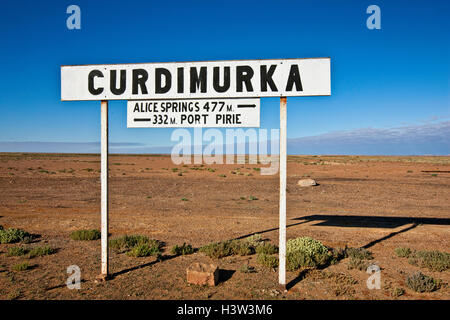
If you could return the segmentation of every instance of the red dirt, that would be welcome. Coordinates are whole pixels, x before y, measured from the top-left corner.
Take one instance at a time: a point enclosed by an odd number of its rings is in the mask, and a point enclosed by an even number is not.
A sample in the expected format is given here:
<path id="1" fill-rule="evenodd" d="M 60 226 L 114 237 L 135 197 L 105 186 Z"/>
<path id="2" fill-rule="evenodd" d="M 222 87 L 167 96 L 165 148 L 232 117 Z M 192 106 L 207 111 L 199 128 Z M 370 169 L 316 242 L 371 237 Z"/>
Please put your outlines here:
<path id="1" fill-rule="evenodd" d="M 215 172 L 191 169 L 200 165 L 175 166 L 169 156 L 135 155 L 111 155 L 110 160 L 110 230 L 112 237 L 125 234 L 142 234 L 165 242 L 164 261 L 158 261 L 153 257 L 135 258 L 112 252 L 110 268 L 114 278 L 97 284 L 94 280 L 100 271 L 100 241 L 73 241 L 68 237 L 73 230 L 100 228 L 100 157 L 95 155 L 0 154 L 0 224 L 7 228 L 21 228 L 29 232 L 41 235 L 37 243 L 25 245 L 31 247 L 46 244 L 59 249 L 55 254 L 31 259 L 7 256 L 6 249 L 18 244 L 0 244 L 0 299 L 292 299 L 393 299 L 390 293 L 393 288 L 402 287 L 406 293 L 397 299 L 450 299 L 450 293 L 447 285 L 432 293 L 416 293 L 405 285 L 406 275 L 418 270 L 449 283 L 450 271 L 434 272 L 410 265 L 406 259 L 395 257 L 394 248 L 401 246 L 419 249 L 450 251 L 450 173 L 431 173 L 422 171 L 450 171 L 450 157 L 368 157 L 292 156 L 288 157 L 287 238 L 310 236 L 331 247 L 368 247 L 381 269 L 382 289 L 370 290 L 365 286 L 368 275 L 364 271 L 348 270 L 348 258 L 326 268 L 325 272 L 345 273 L 358 281 L 347 290 L 336 290 L 337 283 L 318 277 L 304 277 L 298 272 L 288 272 L 287 277 L 291 288 L 287 293 L 276 291 L 278 274 L 257 264 L 255 255 L 242 257 L 235 256 L 214 260 L 201 253 L 186 256 L 170 257 L 170 247 L 185 242 L 197 247 L 211 242 L 237 238 L 257 232 L 277 245 L 278 239 L 278 175 L 264 176 L 252 168 L 265 166 L 260 164 L 205 165 L 199 169 L 214 168 Z M 186 268 L 193 262 L 216 263 L 221 270 L 221 283 L 215 287 L 200 287 L 186 284 Z M 83 282 L 80 290 L 70 290 L 65 286 L 69 265 L 78 265 L 81 269 Z M 302 176 L 309 176 L 320 184 L 314 187 L 300 188 L 295 184 Z M 33 269 L 21 272 L 13 271 L 13 266 L 24 260 L 34 265 Z M 257 273 L 243 273 L 238 270 L 247 263 L 256 268 Z M 252 176 L 232 174 L 237 169 Z M 247 200 L 251 194 L 259 200 Z M 178 175 L 179 170 L 185 171 L 182 176 Z"/>

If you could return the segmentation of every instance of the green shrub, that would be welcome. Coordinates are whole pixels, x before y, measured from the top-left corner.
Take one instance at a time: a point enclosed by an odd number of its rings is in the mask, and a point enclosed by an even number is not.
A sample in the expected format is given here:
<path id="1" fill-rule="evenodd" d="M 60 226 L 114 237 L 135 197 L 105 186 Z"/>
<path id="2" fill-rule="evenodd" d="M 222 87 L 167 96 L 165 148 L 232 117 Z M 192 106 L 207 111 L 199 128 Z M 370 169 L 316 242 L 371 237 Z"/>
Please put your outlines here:
<path id="1" fill-rule="evenodd" d="M 113 239 L 109 240 L 109 246 L 115 251 L 119 253 L 121 253 L 126 252 L 130 250 L 134 247 L 140 244 L 147 243 L 149 239 L 145 236 L 139 235 L 126 235 Z"/>
<path id="2" fill-rule="evenodd" d="M 286 246 L 286 251 L 288 252 L 301 251 L 307 254 L 311 255 L 321 253 L 328 253 L 328 248 L 321 243 L 320 241 L 313 239 L 309 237 L 299 237 L 301 238 L 292 239 L 288 240 Z"/>
<path id="3" fill-rule="evenodd" d="M 399 247 L 394 250 L 396 254 L 398 257 L 407 258 L 411 255 L 412 252 L 410 248 L 404 247 Z"/>
<path id="4" fill-rule="evenodd" d="M 141 243 L 136 245 L 128 251 L 127 250 L 127 255 L 134 257 L 144 257 L 152 255 L 156 256 L 160 254 L 160 249 L 158 244 L 154 243 L 151 244 L 147 243 Z"/>
<path id="5" fill-rule="evenodd" d="M 0 243 L 4 244 L 7 243 L 14 243 L 22 241 L 26 241 L 27 239 L 31 237 L 31 234 L 23 230 L 19 229 L 10 228 L 8 229 L 4 229 L 0 230 Z"/>
<path id="6" fill-rule="evenodd" d="M 171 253 L 177 255 L 188 255 L 194 253 L 194 251 L 193 247 L 189 244 L 184 243 L 181 246 L 175 245 L 171 248 Z"/>
<path id="7" fill-rule="evenodd" d="M 56 252 L 57 251 L 49 246 L 43 246 L 41 247 L 34 247 L 29 253 L 29 257 L 32 258 L 39 256 L 43 256 L 52 254 Z"/>
<path id="8" fill-rule="evenodd" d="M 323 245 L 320 241 L 307 237 L 301 237 L 294 239 L 288 240 L 286 246 L 286 266 L 288 271 L 294 271 L 301 267 L 315 268 L 327 265 L 331 261 L 332 256 L 327 247 Z"/>
<path id="9" fill-rule="evenodd" d="M 245 241 L 234 240 L 230 242 L 232 253 L 233 254 L 242 256 L 251 255 L 255 253 L 255 249 L 250 243 Z"/>
<path id="10" fill-rule="evenodd" d="M 24 255 L 29 251 L 22 247 L 10 247 L 12 248 L 8 248 L 7 256 L 22 256 Z"/>
<path id="11" fill-rule="evenodd" d="M 28 263 L 24 262 L 13 266 L 13 270 L 18 271 L 24 271 L 30 269 L 31 267 Z"/>
<path id="12" fill-rule="evenodd" d="M 368 270 L 367 269 L 369 265 L 369 262 L 364 259 L 357 258 L 353 257 L 350 257 L 349 263 L 348 265 L 348 269 L 356 269 L 362 271 Z"/>
<path id="13" fill-rule="evenodd" d="M 100 231 L 95 229 L 91 229 L 93 230 L 78 230 L 74 231 L 70 234 L 70 238 L 73 240 L 79 240 L 83 241 L 88 240 L 96 240 L 100 239 L 101 235 Z"/>
<path id="14" fill-rule="evenodd" d="M 258 248 L 264 244 L 259 233 L 240 240 L 231 240 L 220 242 L 212 243 L 204 246 L 199 249 L 199 251 L 204 253 L 209 257 L 218 259 L 224 257 L 232 255 L 239 255 L 243 256 L 255 254 L 257 248 Z"/>
<path id="15" fill-rule="evenodd" d="M 140 235 L 125 235 L 115 239 L 111 239 L 109 242 L 110 247 L 117 252 L 121 253 L 133 251 L 129 255 L 137 257 L 142 256 L 154 255 L 159 253 L 162 243 L 157 240 L 150 239 L 146 236 Z"/>
<path id="16" fill-rule="evenodd" d="M 233 254 L 233 249 L 231 245 L 231 241 L 225 241 L 223 242 L 218 242 L 209 244 L 204 246 L 199 249 L 199 251 L 204 253 L 209 257 L 218 259 L 224 257 L 229 256 Z"/>
<path id="17" fill-rule="evenodd" d="M 391 290 L 391 296 L 393 297 L 397 297 L 402 296 L 405 292 L 406 291 L 402 288 L 396 287 Z"/>
<path id="18" fill-rule="evenodd" d="M 0 231 L 2 231 L 4 229 L 2 225 L 0 225 Z"/>
<path id="19" fill-rule="evenodd" d="M 256 247 L 256 253 L 259 254 L 264 254 L 269 255 L 278 253 L 278 248 L 277 246 L 270 243 L 265 243 Z"/>
<path id="20" fill-rule="evenodd" d="M 254 234 L 250 236 L 243 239 L 241 240 L 245 242 L 246 242 L 255 248 L 263 243 L 262 238 L 260 234 Z"/>
<path id="21" fill-rule="evenodd" d="M 251 243 L 252 240 L 248 241 L 242 240 L 243 241 L 237 240 L 227 241 L 212 243 L 202 247 L 199 250 L 204 253 L 208 256 L 212 258 L 217 258 L 217 259 L 232 255 L 240 255 L 242 256 L 254 254 L 255 250 Z"/>
<path id="22" fill-rule="evenodd" d="M 343 248 L 332 248 L 331 251 L 331 255 L 330 264 L 334 264 L 343 259 L 348 257 L 347 251 L 347 247 Z"/>
<path id="23" fill-rule="evenodd" d="M 420 293 L 425 292 L 431 292 L 436 290 L 439 289 L 440 285 L 440 281 L 434 279 L 434 278 L 427 276 L 423 274 L 419 271 L 407 277 L 406 282 L 407 286 L 413 290 Z"/>
<path id="24" fill-rule="evenodd" d="M 287 253 L 286 260 L 286 266 L 288 271 L 294 271 L 300 268 L 317 268 L 325 266 L 330 262 L 330 256 L 326 254 L 319 254 L 311 255 L 301 251 L 296 251 L 294 252 Z"/>
<path id="25" fill-rule="evenodd" d="M 364 248 L 347 248 L 346 253 L 347 251 L 347 255 L 351 258 L 354 258 L 362 260 L 369 260 L 373 259 L 372 253 L 366 249 Z"/>
<path id="26" fill-rule="evenodd" d="M 273 269 L 277 268 L 278 266 L 279 260 L 278 262 L 278 257 L 275 255 L 259 254 L 257 257 L 257 262 L 265 267 Z"/>
<path id="27" fill-rule="evenodd" d="M 445 271 L 450 268 L 450 253 L 441 252 L 436 250 L 432 251 L 427 251 L 418 251 L 411 254 L 408 260 L 410 264 L 421 267 L 427 268 L 432 271 L 436 271 L 440 272 Z"/>

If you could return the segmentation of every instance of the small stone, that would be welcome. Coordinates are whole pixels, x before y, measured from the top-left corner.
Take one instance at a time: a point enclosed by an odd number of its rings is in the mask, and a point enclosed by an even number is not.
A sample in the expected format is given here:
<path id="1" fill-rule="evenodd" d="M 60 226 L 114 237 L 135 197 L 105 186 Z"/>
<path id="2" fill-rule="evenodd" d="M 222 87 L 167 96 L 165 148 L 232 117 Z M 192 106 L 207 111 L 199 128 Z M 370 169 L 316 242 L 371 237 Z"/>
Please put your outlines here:
<path id="1" fill-rule="evenodd" d="M 195 262 L 187 268 L 187 282 L 191 284 L 200 285 L 206 285 L 213 286 L 217 285 L 219 278 L 219 270 L 217 266 L 213 264 L 207 264 Z"/>
<path id="2" fill-rule="evenodd" d="M 305 187 L 316 186 L 317 184 L 315 180 L 313 179 L 300 179 L 297 184 L 301 187 Z"/>

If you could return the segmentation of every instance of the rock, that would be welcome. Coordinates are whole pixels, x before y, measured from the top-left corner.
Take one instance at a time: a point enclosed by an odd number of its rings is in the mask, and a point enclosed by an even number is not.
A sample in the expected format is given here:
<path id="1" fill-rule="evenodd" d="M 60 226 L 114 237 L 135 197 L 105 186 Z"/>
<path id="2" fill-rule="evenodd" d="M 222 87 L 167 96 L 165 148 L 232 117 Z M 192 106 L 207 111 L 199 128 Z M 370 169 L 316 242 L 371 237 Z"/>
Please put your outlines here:
<path id="1" fill-rule="evenodd" d="M 315 180 L 311 179 L 300 179 L 297 184 L 301 187 L 305 187 L 316 186 L 317 184 Z"/>
<path id="2" fill-rule="evenodd" d="M 187 268 L 187 282 L 191 284 L 200 285 L 206 285 L 213 286 L 217 285 L 219 278 L 219 270 L 217 266 L 213 264 L 207 264 L 195 262 Z"/>

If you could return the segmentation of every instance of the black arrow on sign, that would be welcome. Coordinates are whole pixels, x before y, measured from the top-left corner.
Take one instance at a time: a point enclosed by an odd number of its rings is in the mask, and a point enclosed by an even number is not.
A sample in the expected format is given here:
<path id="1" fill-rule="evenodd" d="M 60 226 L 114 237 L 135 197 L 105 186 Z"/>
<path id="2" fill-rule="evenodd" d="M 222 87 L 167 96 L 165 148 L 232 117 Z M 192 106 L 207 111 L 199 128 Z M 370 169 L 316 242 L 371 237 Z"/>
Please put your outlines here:
<path id="1" fill-rule="evenodd" d="M 254 104 L 244 104 L 240 105 L 237 105 L 237 108 L 254 108 L 257 106 Z"/>

